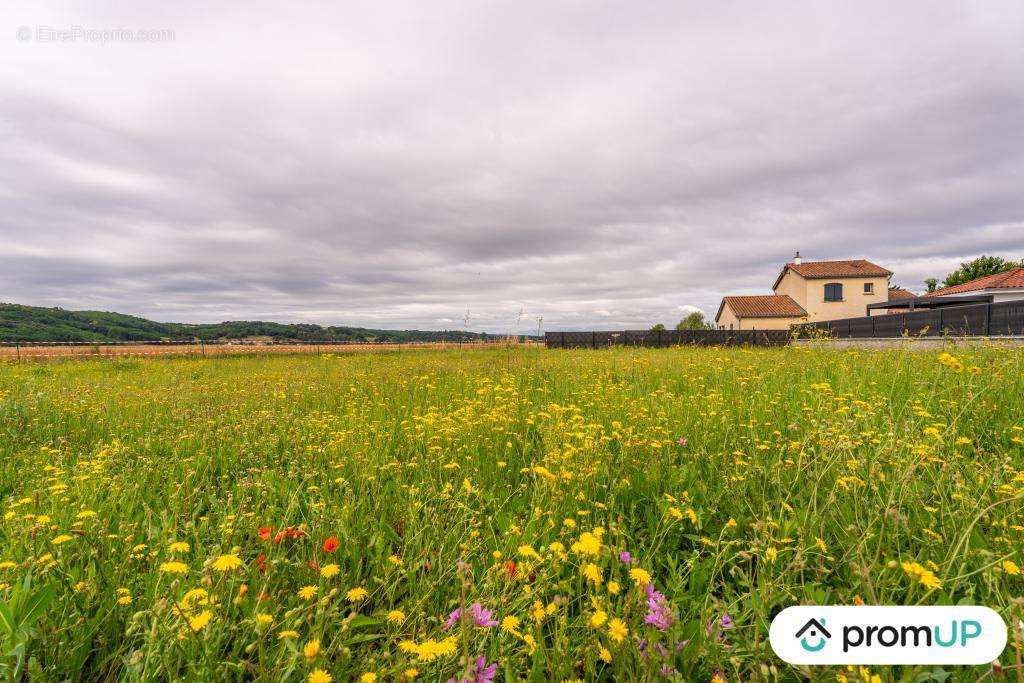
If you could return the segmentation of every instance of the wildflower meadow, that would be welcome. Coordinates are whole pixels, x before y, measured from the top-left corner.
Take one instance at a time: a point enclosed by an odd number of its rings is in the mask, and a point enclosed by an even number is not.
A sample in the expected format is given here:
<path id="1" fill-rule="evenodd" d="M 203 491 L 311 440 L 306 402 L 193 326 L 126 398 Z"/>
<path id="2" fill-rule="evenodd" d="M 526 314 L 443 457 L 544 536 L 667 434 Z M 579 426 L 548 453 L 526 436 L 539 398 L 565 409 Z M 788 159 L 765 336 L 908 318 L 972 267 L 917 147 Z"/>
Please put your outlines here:
<path id="1" fill-rule="evenodd" d="M 9 680 L 457 681 L 968 680 L 1021 673 L 1020 628 L 1024 590 L 1024 351 L 993 347 L 940 352 L 682 348 L 558 351 L 510 346 L 506 349 L 84 361 L 0 364 L 0 673 Z M 984 667 L 794 668 L 775 657 L 768 643 L 768 625 L 777 612 L 793 604 L 958 604 L 988 605 L 1010 625 L 1010 641 L 998 664 Z"/>

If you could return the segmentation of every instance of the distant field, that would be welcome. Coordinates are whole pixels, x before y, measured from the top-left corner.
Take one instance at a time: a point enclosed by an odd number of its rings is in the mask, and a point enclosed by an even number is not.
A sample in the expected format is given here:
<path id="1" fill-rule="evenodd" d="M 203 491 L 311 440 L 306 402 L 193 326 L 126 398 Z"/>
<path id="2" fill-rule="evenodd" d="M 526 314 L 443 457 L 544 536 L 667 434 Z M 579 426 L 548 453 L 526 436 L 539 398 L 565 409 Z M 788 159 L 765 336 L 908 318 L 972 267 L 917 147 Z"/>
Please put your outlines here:
<path id="1" fill-rule="evenodd" d="M 116 357 L 140 357 L 186 355 L 206 356 L 230 354 L 273 353 L 342 353 L 393 350 L 432 349 L 457 349 L 465 347 L 502 347 L 508 345 L 506 341 L 488 342 L 441 342 L 310 344 L 263 344 L 259 343 L 243 344 L 90 344 L 86 343 L 70 344 L 29 344 L 0 346 L 0 359 L 29 359 Z M 537 342 L 511 342 L 515 344 L 531 345 Z"/>
<path id="2" fill-rule="evenodd" d="M 1 596 L 13 604 L 14 619 L 38 617 L 22 634 L 29 679 L 234 680 L 473 680 L 494 664 L 495 680 L 837 680 L 977 680 L 991 668 L 795 669 L 774 658 L 767 643 L 769 620 L 784 607 L 798 603 L 944 604 L 963 602 L 992 606 L 1013 626 L 1021 619 L 1024 587 L 1024 350 L 984 348 L 937 352 L 685 348 L 554 351 L 516 347 L 388 353 L 101 359 L 72 363 L 0 363 Z M 1019 631 L 1015 626 L 1000 665 L 1016 679 Z M 36 609 L 11 597 L 30 576 Z M 11 675 L 19 654 L 12 649 L 0 662 Z"/>

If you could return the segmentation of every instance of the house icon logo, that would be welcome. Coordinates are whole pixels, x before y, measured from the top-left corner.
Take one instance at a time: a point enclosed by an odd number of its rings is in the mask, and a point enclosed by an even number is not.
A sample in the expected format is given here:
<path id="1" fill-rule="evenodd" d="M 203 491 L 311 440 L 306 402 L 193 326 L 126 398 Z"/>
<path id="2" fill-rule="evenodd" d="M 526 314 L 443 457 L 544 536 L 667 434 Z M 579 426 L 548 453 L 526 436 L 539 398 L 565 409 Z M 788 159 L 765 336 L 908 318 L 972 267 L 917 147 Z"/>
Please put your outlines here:
<path id="1" fill-rule="evenodd" d="M 825 619 L 820 619 L 812 618 L 806 622 L 802 628 L 797 632 L 795 637 L 799 638 L 801 646 L 806 652 L 817 652 L 823 649 L 831 635 L 824 625 Z"/>

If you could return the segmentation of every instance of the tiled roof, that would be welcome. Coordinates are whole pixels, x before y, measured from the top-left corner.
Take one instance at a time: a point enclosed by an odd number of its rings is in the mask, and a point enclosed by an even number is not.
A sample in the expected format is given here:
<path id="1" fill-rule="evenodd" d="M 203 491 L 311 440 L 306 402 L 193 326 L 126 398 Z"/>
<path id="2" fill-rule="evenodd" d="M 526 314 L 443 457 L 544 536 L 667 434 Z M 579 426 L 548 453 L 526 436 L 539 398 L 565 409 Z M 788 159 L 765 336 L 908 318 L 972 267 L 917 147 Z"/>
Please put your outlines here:
<path id="1" fill-rule="evenodd" d="M 772 288 L 776 288 L 788 270 L 792 270 L 803 277 L 809 279 L 820 279 L 836 277 L 887 277 L 893 274 L 889 270 L 863 259 L 854 260 L 823 261 L 795 263 L 786 263 Z"/>
<path id="2" fill-rule="evenodd" d="M 1018 267 L 1008 271 L 986 276 L 961 284 L 943 288 L 925 294 L 924 296 L 935 296 L 957 294 L 988 289 L 1019 288 L 1024 288 L 1024 267 Z"/>
<path id="3" fill-rule="evenodd" d="M 735 316 L 739 318 L 766 317 L 805 317 L 808 313 L 788 295 L 758 295 L 756 296 L 728 296 L 723 298 L 716 319 L 720 317 L 723 308 L 727 303 Z"/>
<path id="4" fill-rule="evenodd" d="M 896 287 L 888 289 L 888 301 L 900 300 L 903 299 L 915 298 L 918 296 L 910 291 L 900 287 Z"/>

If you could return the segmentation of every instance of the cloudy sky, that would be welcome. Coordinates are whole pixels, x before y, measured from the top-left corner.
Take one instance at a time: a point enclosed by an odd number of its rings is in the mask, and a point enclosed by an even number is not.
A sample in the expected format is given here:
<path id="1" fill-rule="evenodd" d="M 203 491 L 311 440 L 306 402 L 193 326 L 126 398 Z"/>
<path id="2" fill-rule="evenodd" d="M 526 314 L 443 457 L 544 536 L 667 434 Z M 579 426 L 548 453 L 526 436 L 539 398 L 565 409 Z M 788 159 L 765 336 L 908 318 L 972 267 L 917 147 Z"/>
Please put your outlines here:
<path id="1" fill-rule="evenodd" d="M 248 318 L 401 328 L 463 328 L 493 331 L 544 329 L 629 328 L 673 322 L 695 307 L 713 315 L 723 294 L 767 293 L 781 265 L 798 249 L 806 259 L 867 258 L 895 271 L 894 282 L 914 289 L 978 253 L 1024 257 L 1024 4 L 1020 0 L 975 2 L 479 2 L 144 2 L 6 0 L 0 7 L 0 301 L 122 311 L 161 320 L 201 322 Z M 153 33 L 146 42 L 129 40 L 116 30 Z"/>

